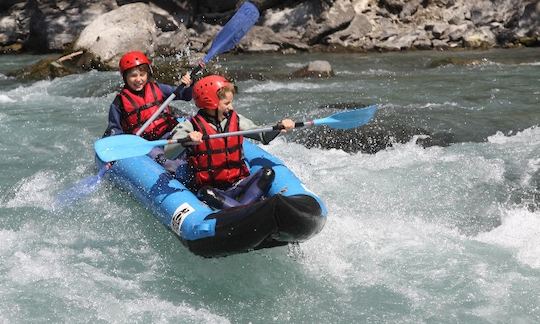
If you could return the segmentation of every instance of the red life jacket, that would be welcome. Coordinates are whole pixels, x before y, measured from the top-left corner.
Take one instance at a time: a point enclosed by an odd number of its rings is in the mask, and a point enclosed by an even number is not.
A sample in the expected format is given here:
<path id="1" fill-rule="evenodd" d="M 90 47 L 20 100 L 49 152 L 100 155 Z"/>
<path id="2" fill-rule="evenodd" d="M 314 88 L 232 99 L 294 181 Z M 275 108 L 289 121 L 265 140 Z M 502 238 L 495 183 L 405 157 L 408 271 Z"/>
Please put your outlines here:
<path id="1" fill-rule="evenodd" d="M 121 106 L 122 112 L 121 125 L 124 131 L 135 134 L 146 121 L 156 112 L 163 101 L 163 94 L 158 85 L 153 82 L 148 82 L 143 89 L 144 93 L 144 97 L 138 96 L 125 88 L 120 92 L 119 96 L 121 100 Z M 177 123 L 176 119 L 171 115 L 169 107 L 166 107 L 163 113 L 150 124 L 140 136 L 150 140 L 159 139 L 167 132 L 172 130 Z"/>
<path id="2" fill-rule="evenodd" d="M 201 144 L 191 147 L 188 160 L 194 171 L 195 181 L 195 185 L 199 188 L 208 185 L 213 187 L 225 189 L 229 187 L 237 181 L 249 176 L 249 170 L 244 162 L 243 149 L 243 136 L 232 136 L 230 137 L 205 140 Z M 201 115 L 197 114 L 190 120 L 195 130 L 200 132 L 204 135 L 210 135 L 219 133 Z M 239 130 L 239 122 L 238 115 L 233 111 L 228 119 L 227 123 L 223 132 L 231 132 Z"/>

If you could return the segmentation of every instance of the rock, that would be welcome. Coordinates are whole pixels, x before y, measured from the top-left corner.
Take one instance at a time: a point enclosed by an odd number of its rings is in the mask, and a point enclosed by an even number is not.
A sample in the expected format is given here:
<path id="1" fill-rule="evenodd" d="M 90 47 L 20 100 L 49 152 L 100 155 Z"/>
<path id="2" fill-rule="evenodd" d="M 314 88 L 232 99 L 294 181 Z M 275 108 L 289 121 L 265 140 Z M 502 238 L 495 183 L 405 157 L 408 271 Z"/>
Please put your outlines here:
<path id="1" fill-rule="evenodd" d="M 465 47 L 476 48 L 488 48 L 492 47 L 496 44 L 496 40 L 495 36 L 488 27 L 482 27 L 482 28 L 475 30 L 470 31 L 466 33 L 463 37 L 463 44 Z"/>
<path id="2" fill-rule="evenodd" d="M 417 49 L 423 50 L 427 50 L 432 48 L 432 43 L 430 39 L 426 36 L 420 36 L 422 37 L 418 37 L 413 43 L 412 46 Z"/>
<path id="3" fill-rule="evenodd" d="M 45 58 L 30 66 L 25 68 L 7 73 L 8 76 L 16 78 L 20 80 L 35 80 L 52 79 L 69 75 L 84 72 L 69 61 L 74 57 L 82 53 L 75 53 L 72 55 L 64 56 L 60 57 L 56 55 Z"/>
<path id="4" fill-rule="evenodd" d="M 436 39 L 441 39 L 441 36 L 448 30 L 449 26 L 447 23 L 442 23 L 438 22 L 433 24 L 431 30 L 433 37 L 438 38 Z"/>
<path id="5" fill-rule="evenodd" d="M 311 62 L 306 66 L 292 73 L 291 77 L 300 78 L 312 77 L 319 78 L 326 78 L 333 77 L 335 74 L 329 62 L 321 60 L 317 60 Z"/>
<path id="6" fill-rule="evenodd" d="M 5 46 L 0 46 L 0 54 L 17 54 L 22 53 L 23 49 L 23 45 L 20 43 L 13 43 L 13 44 Z"/>
<path id="7" fill-rule="evenodd" d="M 398 0 L 380 0 L 378 4 L 388 11 L 389 13 L 398 15 L 399 14 L 400 14 L 404 6 L 404 1 Z"/>
<path id="8" fill-rule="evenodd" d="M 186 29 L 175 21 L 173 17 L 156 7 L 142 3 L 134 3 L 126 5 L 102 15 L 85 28 L 77 40 L 74 47 L 77 51 L 81 49 L 92 55 L 94 59 L 99 62 L 98 67 L 105 69 L 116 69 L 120 58 L 126 51 L 137 50 L 145 52 L 148 56 L 153 56 L 160 51 L 166 54 L 171 54 L 182 51 L 187 45 Z M 167 32 L 161 31 L 156 24 L 156 20 L 160 22 L 167 21 Z"/>
<path id="9" fill-rule="evenodd" d="M 222 0 L 218 1 L 212 0 L 198 0 L 193 2 L 193 6 L 195 7 L 195 13 L 201 15 L 211 13 L 220 13 L 227 12 L 235 10 L 236 6 L 237 6 L 238 2 L 237 0 Z"/>
<path id="10" fill-rule="evenodd" d="M 366 43 L 365 39 L 367 34 L 372 30 L 372 24 L 365 15 L 359 14 L 354 17 L 347 28 L 332 34 L 325 38 L 325 42 L 329 45 L 336 45 L 345 48 L 358 47 Z"/>
<path id="11" fill-rule="evenodd" d="M 355 15 L 355 11 L 349 0 L 337 0 L 328 6 L 323 2 L 320 7 L 315 8 L 316 11 L 320 12 L 319 18 L 309 22 L 304 35 L 303 38 L 307 40 L 308 44 L 317 44 L 328 35 L 345 28 L 349 26 Z M 315 13 L 313 17 L 317 17 Z"/>
<path id="12" fill-rule="evenodd" d="M 303 2 L 291 8 L 269 9 L 262 13 L 261 24 L 263 26 L 268 27 L 275 32 L 284 31 L 296 31 L 302 36 L 305 32 L 305 27 L 313 18 L 315 8 L 313 4 Z"/>
<path id="13" fill-rule="evenodd" d="M 296 32 L 292 31 L 281 33 L 275 33 L 269 27 L 263 26 L 254 26 L 244 37 L 237 48 L 245 51 L 254 52 L 269 52 L 284 51 L 290 49 L 308 51 L 310 46 L 298 40 L 299 36 Z"/>
<path id="14" fill-rule="evenodd" d="M 373 154 L 392 146 L 395 143 L 406 143 L 412 140 L 416 136 L 425 134 L 428 138 L 432 136 L 427 130 L 416 127 L 411 127 L 402 122 L 394 120 L 387 120 L 377 117 L 368 124 L 363 127 L 346 130 L 338 130 L 325 127 L 319 127 L 295 132 L 293 140 L 309 148 L 314 147 L 326 149 L 339 149 L 349 153 L 363 152 L 364 153 Z M 433 141 L 425 140 L 416 143 L 425 147 L 436 145 L 448 146 L 453 138 L 451 137 L 438 136 Z"/>
<path id="15" fill-rule="evenodd" d="M 524 36 L 526 37 L 519 37 L 518 40 L 519 43 L 529 47 L 540 46 L 540 36 L 530 37 Z"/>
<path id="16" fill-rule="evenodd" d="M 42 1 L 27 1 L 25 5 L 25 13 L 26 17 L 29 21 L 29 36 L 24 42 L 24 47 L 29 50 L 39 52 L 62 51 L 70 48 L 77 37 L 84 27 L 100 15 L 117 7 L 116 2 L 112 0 L 98 1 L 94 0 L 86 1 L 71 1 L 65 0 L 51 1 L 44 0 Z"/>
<path id="17" fill-rule="evenodd" d="M 435 68 L 448 65 L 464 66 L 475 65 L 479 65 L 485 63 L 481 60 L 471 58 L 449 57 L 448 57 L 440 59 L 436 59 L 430 62 L 428 66 L 430 68 Z"/>
<path id="18" fill-rule="evenodd" d="M 250 52 L 272 52 L 291 53 L 309 51 L 352 51 L 422 49 L 457 47 L 484 48 L 498 46 L 508 47 L 521 45 L 537 46 L 540 35 L 540 0 L 492 0 L 311 0 L 307 1 L 251 0 L 261 11 L 261 17 L 255 27 L 234 50 Z M 85 67 L 104 69 L 116 68 L 117 59 L 127 50 L 140 49 L 153 56 L 206 52 L 216 35 L 243 1 L 237 0 L 214 1 L 208 0 L 139 1 L 135 0 L 30 0 L 1 0 L 0 5 L 0 52 L 26 52 L 45 53 L 71 50 L 76 39 L 78 48 L 85 48 L 88 52 L 79 59 Z M 117 14 L 118 10 L 123 10 L 123 15 Z"/>
<path id="19" fill-rule="evenodd" d="M 459 25 L 449 25 L 447 31 L 446 29 L 446 34 L 451 41 L 461 41 L 463 38 L 463 36 L 468 29 L 468 25 L 466 24 L 463 24 Z"/>
<path id="20" fill-rule="evenodd" d="M 2 48 L 2 52 L 7 53 L 17 52 L 23 50 L 23 42 L 27 39 L 30 32 L 30 19 L 25 13 L 25 3 L 15 3 L 6 11 L 7 15 L 3 17 L 0 16 L 0 45 Z"/>
<path id="21" fill-rule="evenodd" d="M 525 6 L 523 13 L 519 19 L 518 27 L 520 28 L 516 32 L 517 36 L 521 38 L 526 37 L 532 39 L 540 37 L 540 1 L 536 1 L 536 3 L 532 2 Z M 528 42 L 523 44 L 530 43 Z"/>

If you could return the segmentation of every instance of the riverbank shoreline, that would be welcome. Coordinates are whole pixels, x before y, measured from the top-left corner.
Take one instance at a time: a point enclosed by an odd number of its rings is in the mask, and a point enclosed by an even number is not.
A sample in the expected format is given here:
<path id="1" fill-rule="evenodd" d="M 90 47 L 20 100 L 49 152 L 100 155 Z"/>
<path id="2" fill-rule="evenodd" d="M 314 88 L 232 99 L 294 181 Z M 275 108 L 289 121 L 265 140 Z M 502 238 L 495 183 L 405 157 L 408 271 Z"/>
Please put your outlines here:
<path id="1" fill-rule="evenodd" d="M 252 0 L 261 13 L 257 23 L 235 49 L 240 52 L 273 52 L 285 54 L 303 52 L 381 52 L 392 51 L 466 48 L 481 49 L 500 47 L 540 46 L 540 0 L 517 1 L 513 0 L 479 1 L 472 3 L 462 0 L 407 1 L 403 0 L 381 0 L 287 1 Z M 111 67 L 124 47 L 137 46 L 151 56 L 170 55 L 191 51 L 200 52 L 207 48 L 220 28 L 232 16 L 243 1 L 232 0 L 215 3 L 211 1 L 192 1 L 166 2 L 162 1 L 128 2 L 115 0 L 99 1 L 61 1 L 54 4 L 13 0 L 0 5 L 0 53 L 71 53 L 81 49 L 101 55 L 102 64 Z M 97 52 L 93 47 L 103 46 L 104 42 L 109 47 Z M 115 36 L 115 42 L 107 44 L 107 37 Z M 105 29 L 103 25 L 110 21 L 116 22 Z M 92 41 L 81 42 L 83 34 Z M 106 50 L 114 53 L 110 59 L 106 54 Z"/>

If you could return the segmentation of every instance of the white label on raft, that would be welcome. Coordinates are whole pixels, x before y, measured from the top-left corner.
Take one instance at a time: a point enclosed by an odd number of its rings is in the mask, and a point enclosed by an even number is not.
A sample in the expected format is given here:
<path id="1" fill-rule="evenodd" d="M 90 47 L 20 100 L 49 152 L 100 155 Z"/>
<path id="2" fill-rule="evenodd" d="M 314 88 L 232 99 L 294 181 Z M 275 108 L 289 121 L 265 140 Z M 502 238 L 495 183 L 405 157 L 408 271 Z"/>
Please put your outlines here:
<path id="1" fill-rule="evenodd" d="M 178 207 L 175 211 L 172 218 L 171 223 L 171 227 L 172 229 L 175 233 L 179 234 L 179 230 L 184 219 L 190 214 L 196 210 L 193 207 L 187 203 L 184 203 Z"/>

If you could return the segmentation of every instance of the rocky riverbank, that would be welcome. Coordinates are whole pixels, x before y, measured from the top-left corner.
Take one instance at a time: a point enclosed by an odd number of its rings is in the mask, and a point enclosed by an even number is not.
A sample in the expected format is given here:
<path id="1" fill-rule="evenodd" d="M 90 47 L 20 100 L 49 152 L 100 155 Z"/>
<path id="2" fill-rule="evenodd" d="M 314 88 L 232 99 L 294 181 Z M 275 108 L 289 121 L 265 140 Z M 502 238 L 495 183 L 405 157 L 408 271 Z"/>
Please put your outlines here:
<path id="1" fill-rule="evenodd" d="M 242 40 L 235 50 L 245 52 L 272 52 L 293 53 L 305 51 L 388 51 L 465 48 L 536 46 L 540 45 L 540 0 L 314 0 L 296 1 L 252 0 L 260 8 L 261 16 L 258 22 Z M 69 58 L 81 69 L 115 69 L 121 53 L 133 49 L 140 49 L 154 57 L 180 54 L 184 57 L 191 57 L 190 53 L 204 53 L 221 27 L 231 16 L 242 1 L 179 0 L 169 1 L 159 0 L 142 2 L 114 0 L 95 1 L 5 0 L 0 4 L 0 52 L 5 53 L 80 53 Z"/>

